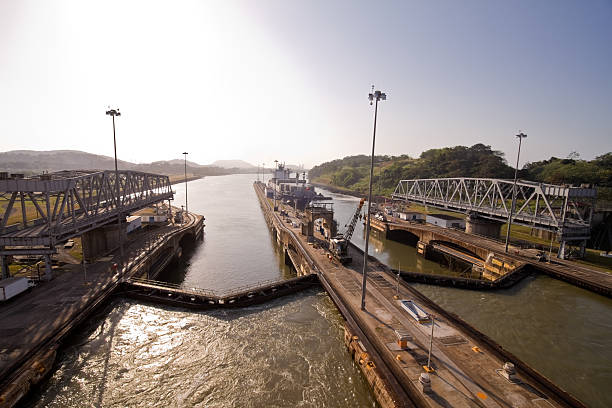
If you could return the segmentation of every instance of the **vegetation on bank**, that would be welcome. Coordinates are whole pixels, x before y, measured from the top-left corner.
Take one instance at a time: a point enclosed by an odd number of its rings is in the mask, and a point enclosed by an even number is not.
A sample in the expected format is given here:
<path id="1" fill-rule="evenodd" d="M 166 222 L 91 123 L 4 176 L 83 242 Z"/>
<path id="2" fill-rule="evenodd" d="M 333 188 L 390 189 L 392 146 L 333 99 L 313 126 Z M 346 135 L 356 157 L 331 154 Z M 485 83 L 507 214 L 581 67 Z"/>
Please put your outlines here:
<path id="1" fill-rule="evenodd" d="M 400 179 L 456 177 L 514 178 L 514 168 L 508 165 L 502 152 L 494 150 L 489 146 L 479 143 L 470 147 L 460 146 L 431 149 L 423 152 L 419 158 L 412 158 L 407 155 L 393 156 L 383 155 L 375 156 L 374 162 L 373 193 L 377 195 L 391 195 Z M 579 159 L 575 153 L 564 159 L 552 157 L 550 159 L 526 164 L 517 174 L 520 179 L 556 184 L 568 184 L 572 185 L 591 184 L 597 186 L 599 202 L 612 202 L 612 151 L 589 161 Z M 312 181 L 322 183 L 363 193 L 367 192 L 370 167 L 370 157 L 366 155 L 357 155 L 335 160 L 313 167 L 308 174 Z"/>
<path id="2" fill-rule="evenodd" d="M 459 177 L 514 178 L 514 168 L 508 165 L 502 152 L 493 150 L 487 145 L 477 144 L 470 147 L 459 146 L 428 150 L 422 153 L 419 158 L 412 158 L 406 155 L 394 156 L 375 155 L 374 164 L 373 195 L 390 196 L 400 179 Z M 552 157 L 550 159 L 526 164 L 517 174 L 520 179 L 546 183 L 575 185 L 588 184 L 595 186 L 598 191 L 598 207 L 608 208 L 612 207 L 612 151 L 589 161 L 578 159 L 579 154 L 573 153 L 567 158 L 563 159 Z M 332 186 L 339 190 L 346 190 L 367 194 L 370 166 L 370 156 L 359 155 L 331 161 L 314 167 L 308 172 L 311 181 Z M 510 238 L 514 241 L 527 241 L 545 246 L 551 242 L 532 236 L 528 227 L 513 226 Z M 609 271 L 612 259 L 599 256 L 599 251 L 589 249 L 583 263 L 598 266 Z M 412 204 L 411 209 L 428 213 L 447 213 L 441 210 Z M 599 249 L 606 251 L 610 249 L 607 240 Z M 505 235 L 506 226 L 502 226 L 502 235 Z M 554 242 L 553 251 L 557 250 L 558 244 Z M 605 224 L 599 228 L 608 228 Z"/>

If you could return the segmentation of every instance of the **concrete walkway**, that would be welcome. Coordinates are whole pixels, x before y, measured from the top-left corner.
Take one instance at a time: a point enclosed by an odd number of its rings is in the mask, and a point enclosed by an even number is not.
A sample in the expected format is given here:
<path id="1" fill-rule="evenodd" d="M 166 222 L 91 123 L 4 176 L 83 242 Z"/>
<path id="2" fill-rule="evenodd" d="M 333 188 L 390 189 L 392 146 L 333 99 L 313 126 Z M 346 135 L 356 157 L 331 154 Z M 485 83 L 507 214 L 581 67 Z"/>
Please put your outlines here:
<path id="1" fill-rule="evenodd" d="M 4 380 L 26 361 L 38 347 L 72 326 L 86 308 L 94 302 L 103 300 L 116 286 L 120 280 L 120 273 L 114 270 L 112 265 L 119 262 L 119 251 L 116 250 L 92 264 L 87 264 L 85 273 L 82 265 L 65 265 L 62 269 L 54 270 L 54 278 L 49 281 L 42 281 L 34 288 L 5 303 L 0 303 L 0 380 Z M 132 268 L 167 234 L 189 226 L 198 219 L 195 215 L 185 226 L 165 225 L 150 231 L 142 231 L 130 236 L 125 248 L 126 268 Z M 126 276 L 135 273 L 135 270 L 128 270 Z"/>

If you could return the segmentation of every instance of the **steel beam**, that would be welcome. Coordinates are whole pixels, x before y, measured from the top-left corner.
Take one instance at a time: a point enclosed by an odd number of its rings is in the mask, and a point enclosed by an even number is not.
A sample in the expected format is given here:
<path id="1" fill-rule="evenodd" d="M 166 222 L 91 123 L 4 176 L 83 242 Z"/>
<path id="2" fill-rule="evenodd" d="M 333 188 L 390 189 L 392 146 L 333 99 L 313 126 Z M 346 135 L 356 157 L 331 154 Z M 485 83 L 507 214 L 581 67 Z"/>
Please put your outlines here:
<path id="1" fill-rule="evenodd" d="M 513 223 L 556 232 L 564 241 L 584 240 L 590 236 L 590 221 L 596 197 L 596 190 L 591 188 L 562 186 L 518 180 L 517 184 L 516 205 L 518 209 L 513 216 Z M 428 206 L 465 213 L 472 212 L 480 217 L 503 222 L 509 217 L 513 180 L 482 178 L 441 178 L 439 179 L 424 179 L 400 180 L 392 196 L 396 200 L 413 202 Z"/>

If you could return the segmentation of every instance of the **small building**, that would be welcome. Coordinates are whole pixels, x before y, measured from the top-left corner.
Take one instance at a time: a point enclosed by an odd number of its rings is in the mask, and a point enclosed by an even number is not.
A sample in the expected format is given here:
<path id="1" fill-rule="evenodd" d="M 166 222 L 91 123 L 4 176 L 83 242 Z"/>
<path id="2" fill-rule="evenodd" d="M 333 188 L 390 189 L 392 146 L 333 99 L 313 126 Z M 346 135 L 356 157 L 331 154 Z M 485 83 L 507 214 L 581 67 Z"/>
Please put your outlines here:
<path id="1" fill-rule="evenodd" d="M 425 220 L 425 214 L 419 212 L 411 211 L 399 211 L 395 213 L 395 216 L 401 219 L 401 220 L 412 221 L 421 221 Z"/>
<path id="2" fill-rule="evenodd" d="M 426 222 L 435 225 L 440 226 L 444 228 L 448 228 L 465 229 L 465 223 L 466 225 L 465 219 L 463 219 L 448 215 L 444 214 L 428 214 L 426 217 Z"/>
<path id="3" fill-rule="evenodd" d="M 143 223 L 147 223 L 151 224 L 156 223 L 166 223 L 168 219 L 167 215 L 155 215 L 151 214 L 149 215 L 141 215 L 141 222 Z"/>
<path id="4" fill-rule="evenodd" d="M 142 216 L 128 216 L 126 220 L 127 220 L 126 233 L 130 233 L 142 227 Z"/>

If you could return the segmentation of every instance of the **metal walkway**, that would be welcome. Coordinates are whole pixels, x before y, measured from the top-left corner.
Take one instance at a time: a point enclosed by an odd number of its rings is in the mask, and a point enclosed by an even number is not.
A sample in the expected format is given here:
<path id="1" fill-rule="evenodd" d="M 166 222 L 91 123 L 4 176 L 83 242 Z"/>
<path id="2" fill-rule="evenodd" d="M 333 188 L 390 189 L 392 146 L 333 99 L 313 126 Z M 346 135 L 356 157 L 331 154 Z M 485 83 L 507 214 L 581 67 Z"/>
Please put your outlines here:
<path id="1" fill-rule="evenodd" d="M 290 279 L 265 281 L 246 286 L 234 288 L 223 292 L 199 288 L 191 288 L 165 282 L 134 278 L 126 279 L 122 284 L 123 288 L 122 293 L 127 296 L 142 300 L 188 308 L 203 309 L 218 307 L 242 307 L 260 303 L 319 285 L 318 277 L 314 273 Z"/>

